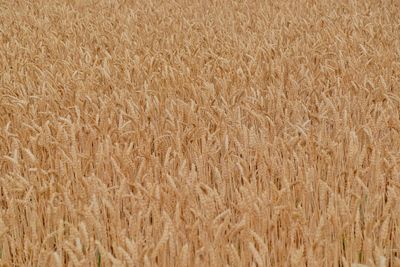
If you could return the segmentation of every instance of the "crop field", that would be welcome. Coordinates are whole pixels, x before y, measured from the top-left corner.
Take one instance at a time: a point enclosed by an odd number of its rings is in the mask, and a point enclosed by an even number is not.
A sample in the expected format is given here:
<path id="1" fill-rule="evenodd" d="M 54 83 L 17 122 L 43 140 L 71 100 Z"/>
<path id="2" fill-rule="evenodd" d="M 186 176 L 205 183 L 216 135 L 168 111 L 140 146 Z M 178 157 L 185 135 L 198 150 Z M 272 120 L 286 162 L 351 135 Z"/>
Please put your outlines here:
<path id="1" fill-rule="evenodd" d="M 317 266 L 355 267 L 368 266 L 400 266 L 400 1 L 310 0 L 165 0 L 120 1 L 112 0 L 0 0 L 0 266 L 166 266 Z"/>

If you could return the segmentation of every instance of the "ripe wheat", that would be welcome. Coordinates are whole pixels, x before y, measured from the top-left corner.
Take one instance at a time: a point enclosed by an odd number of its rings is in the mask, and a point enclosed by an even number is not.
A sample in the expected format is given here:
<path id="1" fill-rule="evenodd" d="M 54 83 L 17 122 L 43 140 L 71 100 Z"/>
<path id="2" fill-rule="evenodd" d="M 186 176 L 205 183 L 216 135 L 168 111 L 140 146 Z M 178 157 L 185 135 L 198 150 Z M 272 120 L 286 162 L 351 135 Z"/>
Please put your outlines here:
<path id="1" fill-rule="evenodd" d="M 239 0 L 160 1 L 108 0 L 30 0 L 0 1 L 0 266 L 400 266 L 400 215 L 398 203 L 400 192 L 400 1 L 299 0 L 277 1 Z"/>

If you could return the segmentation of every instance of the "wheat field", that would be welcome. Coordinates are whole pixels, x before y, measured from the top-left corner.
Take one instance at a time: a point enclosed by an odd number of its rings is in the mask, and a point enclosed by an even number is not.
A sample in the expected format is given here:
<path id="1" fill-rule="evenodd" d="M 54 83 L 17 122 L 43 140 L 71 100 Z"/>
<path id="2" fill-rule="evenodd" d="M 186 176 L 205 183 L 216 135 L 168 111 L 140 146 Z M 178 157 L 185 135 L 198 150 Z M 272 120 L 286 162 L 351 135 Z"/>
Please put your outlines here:
<path id="1" fill-rule="evenodd" d="M 331 266 L 344 267 L 377 266 L 400 266 L 400 1 L 290 0 L 285 1 L 237 0 L 190 0 L 146 1 L 86 0 L 0 1 L 0 266 Z"/>

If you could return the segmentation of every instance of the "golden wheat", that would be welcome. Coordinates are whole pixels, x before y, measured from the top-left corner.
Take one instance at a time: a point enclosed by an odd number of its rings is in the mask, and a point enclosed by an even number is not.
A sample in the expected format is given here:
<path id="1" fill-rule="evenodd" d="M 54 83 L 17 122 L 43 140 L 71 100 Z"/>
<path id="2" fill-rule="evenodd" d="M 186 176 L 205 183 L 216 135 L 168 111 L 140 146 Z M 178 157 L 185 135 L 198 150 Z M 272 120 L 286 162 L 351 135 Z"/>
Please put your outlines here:
<path id="1" fill-rule="evenodd" d="M 213 0 L 187 1 L 81 0 L 27 1 L 0 1 L 0 266 L 400 266 L 399 196 L 400 192 L 400 2 L 385 0 L 351 1 L 343 0 L 301 1 Z"/>

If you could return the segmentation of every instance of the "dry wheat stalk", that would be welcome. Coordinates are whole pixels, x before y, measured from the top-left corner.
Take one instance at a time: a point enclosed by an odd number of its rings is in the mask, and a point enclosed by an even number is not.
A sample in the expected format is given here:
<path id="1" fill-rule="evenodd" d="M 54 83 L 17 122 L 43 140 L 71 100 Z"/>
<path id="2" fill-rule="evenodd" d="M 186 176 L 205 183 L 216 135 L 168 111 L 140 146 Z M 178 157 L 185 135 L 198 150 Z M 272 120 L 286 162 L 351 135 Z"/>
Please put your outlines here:
<path id="1" fill-rule="evenodd" d="M 400 28 L 399 1 L 312 1 L 206 0 L 194 1 L 45 0 L 22 1 L 0 1 L 0 265 L 9 266 L 381 266 L 399 266 L 399 208 L 400 114 Z"/>

